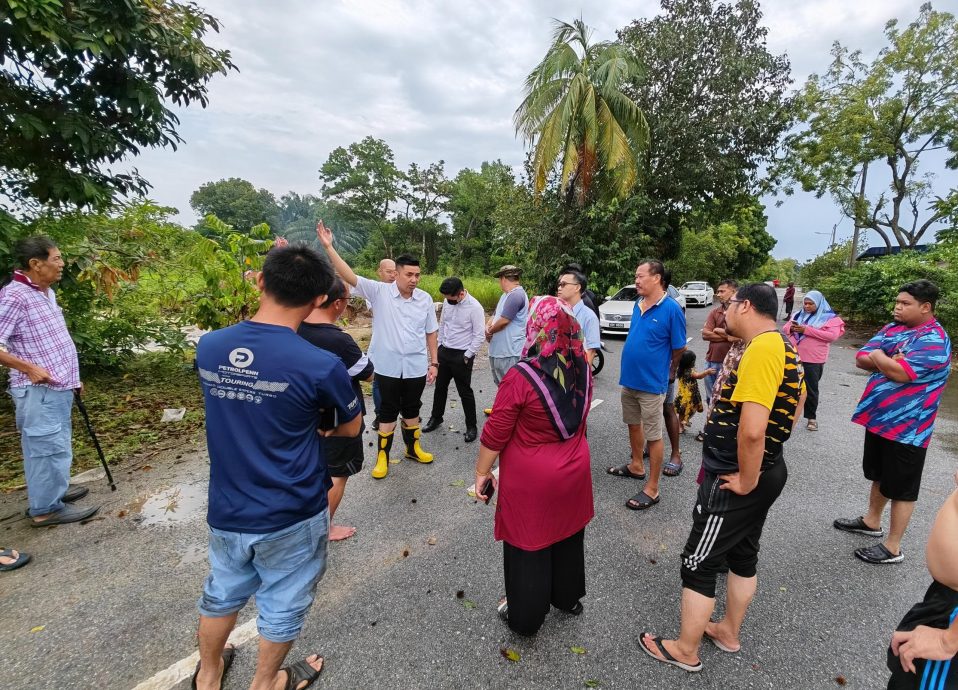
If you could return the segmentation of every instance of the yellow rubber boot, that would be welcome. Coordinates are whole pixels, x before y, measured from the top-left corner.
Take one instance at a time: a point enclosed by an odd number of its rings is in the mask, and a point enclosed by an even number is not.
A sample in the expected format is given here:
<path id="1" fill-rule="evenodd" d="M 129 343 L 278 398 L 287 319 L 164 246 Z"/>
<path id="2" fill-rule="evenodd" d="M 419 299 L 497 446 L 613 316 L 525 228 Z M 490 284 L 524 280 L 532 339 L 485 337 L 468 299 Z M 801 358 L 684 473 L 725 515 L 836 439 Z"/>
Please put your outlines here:
<path id="1" fill-rule="evenodd" d="M 433 455 L 424 451 L 421 447 L 419 439 L 420 439 L 421 433 L 419 425 L 408 427 L 403 424 L 402 429 L 403 440 L 406 446 L 406 452 L 405 457 L 425 464 L 433 461 Z"/>
<path id="2" fill-rule="evenodd" d="M 373 478 L 380 479 L 386 477 L 388 473 L 389 455 L 394 436 L 394 432 L 391 431 L 387 433 L 378 432 L 378 441 L 379 445 L 377 455 L 376 464 L 371 473 Z"/>

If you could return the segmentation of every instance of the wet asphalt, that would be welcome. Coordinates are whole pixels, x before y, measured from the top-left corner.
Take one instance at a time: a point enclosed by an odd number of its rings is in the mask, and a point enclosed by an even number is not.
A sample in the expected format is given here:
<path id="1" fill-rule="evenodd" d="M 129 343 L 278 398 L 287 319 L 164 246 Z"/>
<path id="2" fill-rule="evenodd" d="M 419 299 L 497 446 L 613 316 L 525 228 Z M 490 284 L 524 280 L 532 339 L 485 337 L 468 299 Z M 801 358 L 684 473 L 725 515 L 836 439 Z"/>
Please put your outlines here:
<path id="1" fill-rule="evenodd" d="M 367 447 L 367 470 L 350 480 L 338 521 L 358 527 L 354 539 L 330 545 L 329 568 L 292 657 L 321 653 L 327 662 L 318 688 L 830 688 L 881 688 L 886 684 L 885 649 L 893 627 L 929 585 L 923 550 L 937 508 L 952 489 L 958 436 L 958 396 L 949 393 L 927 459 L 921 497 L 904 543 L 904 564 L 872 567 L 853 558 L 853 550 L 874 540 L 834 531 L 831 520 L 863 513 L 868 489 L 861 475 L 862 429 L 848 421 L 866 380 L 852 363 L 861 336 L 836 342 L 823 377 L 819 433 L 799 429 L 786 447 L 789 481 L 766 524 L 759 564 L 759 589 L 743 629 L 741 653 L 729 655 L 703 642 L 704 672 L 695 675 L 653 662 L 637 648 L 636 638 L 643 629 L 674 637 L 679 624 L 679 555 L 689 532 L 701 446 L 689 432 L 680 441 L 687 468 L 679 478 L 663 479 L 661 504 L 646 512 L 627 511 L 625 501 L 643 485 L 638 481 L 607 476 L 605 468 L 628 458 L 628 443 L 619 412 L 617 378 L 622 339 L 609 338 L 606 368 L 596 379 L 597 406 L 589 418 L 596 516 L 586 531 L 588 592 L 580 618 L 553 612 L 533 640 L 514 636 L 494 614 L 502 590 L 501 547 L 492 540 L 492 510 L 467 496 L 478 445 L 464 443 L 460 408 L 449 406 L 442 430 L 424 436 L 424 446 L 437 457 L 431 466 L 403 460 L 381 482 L 370 478 L 372 447 Z M 112 494 L 103 480 L 89 484 L 93 494 L 82 504 L 103 503 L 100 515 L 88 524 L 33 530 L 21 516 L 26 496 L 19 491 L 0 497 L 0 542 L 33 553 L 34 564 L 0 576 L 0 686 L 7 688 L 131 688 L 195 651 L 196 601 L 206 574 L 203 491 L 209 469 L 204 445 L 200 439 L 172 452 L 130 461 L 114 470 L 120 490 Z M 252 675 L 257 645 L 243 644 L 223 688 L 247 688 Z M 473 380 L 480 408 L 495 395 L 487 363 L 480 362 Z M 697 336 L 708 309 L 688 309 L 689 332 L 701 364 L 706 346 Z M 240 616 L 240 624 L 255 616 L 253 603 Z M 503 649 L 518 653 L 518 662 L 503 657 Z M 427 417 L 432 389 L 427 389 L 423 415 Z M 701 414 L 693 421 L 693 433 L 702 426 Z"/>

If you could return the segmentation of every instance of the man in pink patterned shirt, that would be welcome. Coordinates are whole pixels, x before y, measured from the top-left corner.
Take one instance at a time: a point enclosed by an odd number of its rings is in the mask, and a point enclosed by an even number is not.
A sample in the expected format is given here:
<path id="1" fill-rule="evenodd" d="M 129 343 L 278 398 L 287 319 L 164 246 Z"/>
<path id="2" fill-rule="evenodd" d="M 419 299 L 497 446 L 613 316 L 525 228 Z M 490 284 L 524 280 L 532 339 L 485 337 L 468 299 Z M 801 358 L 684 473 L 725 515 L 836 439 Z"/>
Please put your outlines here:
<path id="1" fill-rule="evenodd" d="M 72 460 L 72 435 L 71 416 L 74 390 L 81 389 L 77 352 L 50 286 L 61 279 L 64 264 L 60 251 L 49 237 L 33 236 L 17 242 L 14 253 L 18 268 L 10 283 L 0 290 L 0 343 L 6 350 L 0 352 L 0 365 L 10 368 L 10 393 L 16 406 L 16 427 L 20 431 L 32 526 L 39 527 L 80 521 L 94 515 L 100 507 L 82 508 L 64 505 L 86 496 L 88 488 L 68 485 Z"/>

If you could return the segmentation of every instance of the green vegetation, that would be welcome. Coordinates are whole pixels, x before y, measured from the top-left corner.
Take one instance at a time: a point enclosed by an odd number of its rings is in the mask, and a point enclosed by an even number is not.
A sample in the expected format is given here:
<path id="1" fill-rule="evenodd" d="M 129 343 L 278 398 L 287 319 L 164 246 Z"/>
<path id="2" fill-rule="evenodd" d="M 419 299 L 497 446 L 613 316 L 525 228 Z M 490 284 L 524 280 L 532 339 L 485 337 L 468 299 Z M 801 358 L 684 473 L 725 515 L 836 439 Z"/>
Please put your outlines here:
<path id="1" fill-rule="evenodd" d="M 919 278 L 926 278 L 936 283 L 943 293 L 936 309 L 937 317 L 953 339 L 958 338 L 958 240 L 945 239 L 928 252 L 905 251 L 899 254 L 857 264 L 851 269 L 847 268 L 847 256 L 851 247 L 850 243 L 834 248 L 808 263 L 801 269 L 800 282 L 804 289 L 817 289 L 822 291 L 833 306 L 844 316 L 875 326 L 890 322 L 895 298 L 901 285 Z"/>
<path id="2" fill-rule="evenodd" d="M 786 180 L 782 190 L 789 195 L 795 184 L 820 196 L 829 194 L 854 225 L 853 244 L 857 247 L 861 231 L 870 230 L 878 234 L 887 247 L 915 248 L 939 223 L 958 223 L 958 189 L 935 191 L 936 175 L 927 166 L 929 152 L 945 149 L 951 154 L 945 165 L 958 168 L 958 20 L 950 13 L 933 11 L 929 3 L 922 5 L 917 19 L 901 31 L 896 20 L 888 22 L 885 32 L 888 44 L 869 65 L 864 62 L 860 53 L 836 43 L 832 51 L 833 61 L 824 75 L 811 75 L 798 97 L 799 115 L 805 126 L 784 140 L 786 155 L 773 170 L 773 181 Z"/>
<path id="3" fill-rule="evenodd" d="M 203 428 L 203 402 L 196 375 L 187 359 L 166 353 L 151 353 L 134 358 L 118 370 L 95 370 L 84 373 L 84 400 L 102 448 L 110 464 L 117 463 L 142 452 L 147 446 L 155 450 L 175 447 L 186 440 L 201 435 Z M 10 425 L 4 424 L 0 431 L 0 491 L 24 484 L 19 433 Z M 97 455 L 79 415 L 73 414 L 74 471 L 78 472 L 100 466 Z M 160 423 L 163 408 L 185 407 L 188 411 L 182 422 Z M 11 421 L 14 416 L 13 405 L 9 395 L 0 395 L 0 418 Z M 116 474 L 117 482 L 123 481 L 123 474 Z M 139 455 L 140 460 L 148 461 L 148 456 Z"/>
<path id="4" fill-rule="evenodd" d="M 0 23 L 3 39 L 0 43 L 0 101 L 3 105 L 3 125 L 0 130 L 0 193 L 17 205 L 43 204 L 105 208 L 117 195 L 144 194 L 150 184 L 135 171 L 115 172 L 109 167 L 147 147 L 175 147 L 180 140 L 176 130 L 179 120 L 169 106 L 207 105 L 207 84 L 213 76 L 233 69 L 229 51 L 212 49 L 203 42 L 208 31 L 218 31 L 218 21 L 191 2 L 127 0 L 3 0 L 0 4 Z"/>

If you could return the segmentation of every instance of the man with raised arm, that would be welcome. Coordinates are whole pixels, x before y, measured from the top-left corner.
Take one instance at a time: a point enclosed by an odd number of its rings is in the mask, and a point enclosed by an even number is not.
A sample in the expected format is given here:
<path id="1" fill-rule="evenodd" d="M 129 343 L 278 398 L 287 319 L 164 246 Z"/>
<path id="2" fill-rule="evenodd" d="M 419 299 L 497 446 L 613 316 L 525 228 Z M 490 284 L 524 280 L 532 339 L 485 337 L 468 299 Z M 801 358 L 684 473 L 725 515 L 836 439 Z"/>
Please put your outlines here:
<path id="1" fill-rule="evenodd" d="M 434 383 L 438 370 L 438 324 L 431 295 L 417 288 L 421 275 L 419 261 L 405 254 L 396 258 L 397 274 L 395 283 L 388 284 L 358 276 L 333 248 L 333 233 L 320 221 L 317 225 L 317 237 L 327 253 L 336 272 L 353 288 L 355 293 L 369 301 L 376 316 L 369 352 L 380 387 L 382 399 L 376 464 L 371 474 L 376 479 L 387 477 L 390 460 L 389 455 L 398 418 L 402 416 L 402 434 L 405 445 L 405 456 L 421 463 L 432 463 L 433 455 L 424 451 L 420 444 L 420 412 L 424 385 Z"/>

